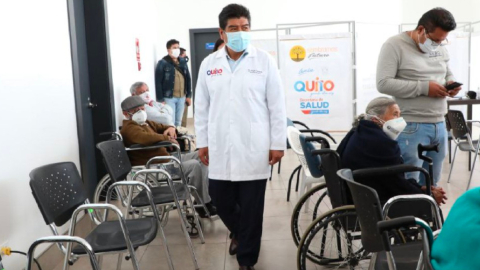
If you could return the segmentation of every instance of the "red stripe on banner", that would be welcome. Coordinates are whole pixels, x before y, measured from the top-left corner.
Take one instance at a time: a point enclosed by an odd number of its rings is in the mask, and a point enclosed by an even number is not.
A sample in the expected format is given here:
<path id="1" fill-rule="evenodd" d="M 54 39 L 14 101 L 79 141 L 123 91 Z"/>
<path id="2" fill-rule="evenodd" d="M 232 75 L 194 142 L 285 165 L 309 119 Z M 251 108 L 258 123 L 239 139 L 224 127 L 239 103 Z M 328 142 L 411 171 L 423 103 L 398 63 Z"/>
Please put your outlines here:
<path id="1" fill-rule="evenodd" d="M 310 114 L 311 112 L 311 110 L 303 110 L 301 111 L 305 114 Z"/>

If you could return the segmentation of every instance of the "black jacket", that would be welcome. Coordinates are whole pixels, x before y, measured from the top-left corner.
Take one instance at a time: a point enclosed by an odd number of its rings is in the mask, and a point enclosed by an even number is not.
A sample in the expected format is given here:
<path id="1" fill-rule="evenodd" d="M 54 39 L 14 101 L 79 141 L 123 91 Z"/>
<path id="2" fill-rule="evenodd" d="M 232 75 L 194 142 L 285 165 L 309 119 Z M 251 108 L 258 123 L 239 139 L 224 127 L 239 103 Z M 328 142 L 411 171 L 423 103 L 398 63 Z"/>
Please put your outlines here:
<path id="1" fill-rule="evenodd" d="M 176 67 L 171 57 L 168 55 L 158 62 L 155 71 L 155 77 L 156 97 L 157 101 L 162 102 L 164 101 L 164 98 L 173 98 L 173 93 L 175 77 L 175 69 L 179 70 L 184 77 L 185 81 L 185 87 L 184 92 L 187 98 L 190 98 L 192 94 L 191 89 L 191 79 L 187 64 L 185 59 L 180 57 L 178 58 L 179 62 L 178 66 Z"/>
<path id="2" fill-rule="evenodd" d="M 348 168 L 354 170 L 368 168 L 391 166 L 403 164 L 403 160 L 401 156 L 401 152 L 397 142 L 388 137 L 380 127 L 371 121 L 365 120 L 361 120 L 358 127 L 351 130 L 340 144 L 337 150 L 341 158 L 343 168 Z M 404 174 L 399 174 L 395 176 L 371 178 L 367 179 L 354 179 L 358 182 L 374 188 L 377 192 L 380 200 L 383 204 L 390 198 L 397 195 L 416 194 L 424 194 L 420 187 L 414 179 L 405 179 Z"/>

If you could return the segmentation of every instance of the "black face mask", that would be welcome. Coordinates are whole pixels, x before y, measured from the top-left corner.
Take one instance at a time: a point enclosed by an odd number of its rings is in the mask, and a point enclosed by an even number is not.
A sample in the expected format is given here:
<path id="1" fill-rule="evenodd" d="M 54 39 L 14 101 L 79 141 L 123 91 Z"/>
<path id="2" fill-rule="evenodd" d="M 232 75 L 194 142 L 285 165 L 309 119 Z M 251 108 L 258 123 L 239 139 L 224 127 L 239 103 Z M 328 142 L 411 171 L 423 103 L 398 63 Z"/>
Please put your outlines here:
<path id="1" fill-rule="evenodd" d="M 189 62 L 189 57 L 187 56 L 185 57 L 184 58 L 187 63 Z"/>

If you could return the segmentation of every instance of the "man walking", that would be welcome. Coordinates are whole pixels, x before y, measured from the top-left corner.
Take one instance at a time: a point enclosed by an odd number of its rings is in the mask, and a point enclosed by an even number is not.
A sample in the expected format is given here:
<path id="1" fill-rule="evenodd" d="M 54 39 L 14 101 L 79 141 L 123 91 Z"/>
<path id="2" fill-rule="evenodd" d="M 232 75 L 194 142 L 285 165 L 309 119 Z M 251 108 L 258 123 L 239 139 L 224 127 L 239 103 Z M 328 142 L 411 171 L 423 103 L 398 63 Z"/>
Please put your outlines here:
<path id="1" fill-rule="evenodd" d="M 202 62 L 196 89 L 195 110 L 195 126 L 200 159 L 205 165 L 209 165 L 209 191 L 218 214 L 233 235 L 229 254 L 236 255 L 241 270 L 252 270 L 258 259 L 261 241 L 265 193 L 267 179 L 270 175 L 270 167 L 283 157 L 286 146 L 286 118 L 284 93 L 279 73 L 272 57 L 266 52 L 250 45 L 250 14 L 248 9 L 241 5 L 229 4 L 219 14 L 220 36 L 226 42 L 226 47 L 211 54 Z"/>

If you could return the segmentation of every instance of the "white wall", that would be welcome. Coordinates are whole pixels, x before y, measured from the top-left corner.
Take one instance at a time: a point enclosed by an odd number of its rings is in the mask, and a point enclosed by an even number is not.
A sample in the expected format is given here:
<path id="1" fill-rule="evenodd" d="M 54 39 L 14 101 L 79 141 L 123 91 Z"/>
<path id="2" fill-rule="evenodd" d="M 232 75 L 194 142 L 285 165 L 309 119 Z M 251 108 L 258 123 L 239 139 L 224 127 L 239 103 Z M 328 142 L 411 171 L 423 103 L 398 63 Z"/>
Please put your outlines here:
<path id="1" fill-rule="evenodd" d="M 151 92 L 154 96 L 155 91 L 154 82 L 154 69 L 157 61 L 154 52 L 155 48 L 154 44 L 156 32 L 159 28 L 156 19 L 158 16 L 153 0 L 107 0 L 108 13 L 110 52 L 112 68 L 112 75 L 114 91 L 115 108 L 117 123 L 116 127 L 120 126 L 123 118 L 120 105 L 122 100 L 131 95 L 129 89 L 132 84 L 137 81 L 142 81 L 148 84 Z M 136 37 L 139 39 L 140 49 L 141 71 L 138 70 L 135 41 Z"/>
<path id="2" fill-rule="evenodd" d="M 36 167 L 50 163 L 66 161 L 72 161 L 79 165 L 79 156 L 73 86 L 68 22 L 66 1 L 50 0 L 39 1 L 35 0 L 25 0 L 21 1 L 0 1 L 0 100 L 1 106 L 0 121 L 2 125 L 0 136 L 0 245 L 7 241 L 13 249 L 25 251 L 36 238 L 52 234 L 43 219 L 33 198 L 29 185 L 29 172 Z M 25 265 L 25 259 L 20 256 L 4 257 L 5 269 L 22 269 Z M 39 252 L 44 248 L 38 248 Z"/>

